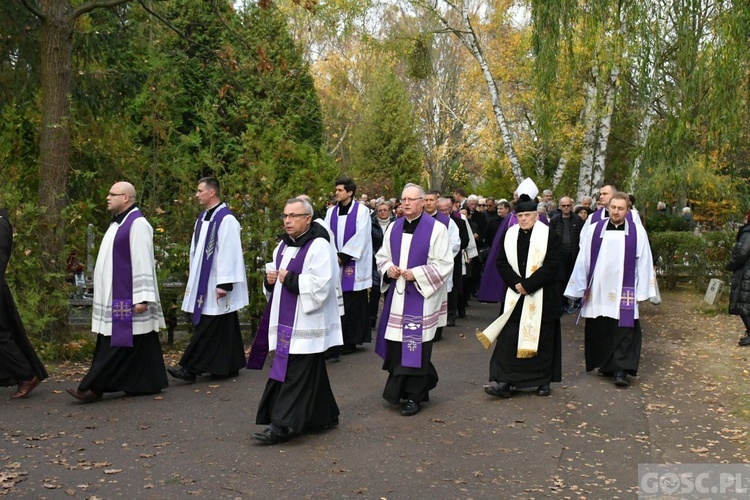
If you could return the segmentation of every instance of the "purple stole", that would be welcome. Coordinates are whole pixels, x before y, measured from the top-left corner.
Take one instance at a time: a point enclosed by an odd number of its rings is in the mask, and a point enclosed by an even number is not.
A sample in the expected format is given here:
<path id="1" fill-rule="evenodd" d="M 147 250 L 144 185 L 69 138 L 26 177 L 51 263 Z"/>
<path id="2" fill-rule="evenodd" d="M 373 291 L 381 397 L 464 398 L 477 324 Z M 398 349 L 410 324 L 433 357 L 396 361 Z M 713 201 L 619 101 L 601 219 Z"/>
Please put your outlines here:
<path id="1" fill-rule="evenodd" d="M 223 218 L 232 213 L 226 205 L 216 210 L 212 219 L 209 223 L 204 248 L 201 250 L 200 257 L 202 259 L 201 268 L 192 321 L 195 326 L 199 324 L 202 311 L 206 298 L 209 278 L 216 249 L 218 230 Z M 203 211 L 200 216 L 196 224 L 195 233 L 195 239 L 196 245 L 200 235 L 202 224 L 205 224 L 204 218 L 207 211 Z"/>
<path id="2" fill-rule="evenodd" d="M 442 213 L 440 212 L 436 212 L 435 216 L 433 218 L 438 221 L 444 224 L 447 230 L 448 229 L 449 231 L 450 218 Z"/>
<path id="3" fill-rule="evenodd" d="M 401 363 L 403 367 L 421 368 L 423 320 L 424 314 L 424 298 L 416 288 L 415 282 L 405 281 L 403 318 L 402 325 L 402 358 Z M 412 236 L 407 263 L 407 268 L 412 269 L 427 263 L 432 231 L 436 220 L 429 216 L 422 216 Z M 387 349 L 385 336 L 394 294 L 396 290 L 396 281 L 389 287 L 379 325 L 375 351 L 381 358 L 385 359 Z M 405 218 L 397 218 L 391 233 L 390 245 L 392 261 L 395 265 L 399 264 Z"/>
<path id="4" fill-rule="evenodd" d="M 281 285 L 276 353 L 268 378 L 284 383 L 286 374 L 293 327 L 296 317 L 298 296 Z M 270 312 L 272 307 L 274 294 L 272 295 L 262 316 L 248 359 L 247 368 L 259 370 L 263 368 L 269 349 L 268 335 L 270 324 Z M 304 244 L 298 251 L 296 256 L 289 261 L 286 269 L 300 275 L 308 251 L 315 237 Z M 281 241 L 276 258 L 276 268 L 279 269 L 284 251 L 287 245 Z"/>
<path id="5" fill-rule="evenodd" d="M 356 231 L 357 215 L 359 203 L 353 200 L 350 210 L 346 216 L 347 218 L 345 225 L 342 247 L 353 237 Z M 352 259 L 343 267 L 341 280 L 343 292 L 349 292 L 354 290 L 356 271 L 356 262 Z M 340 251 L 338 243 L 338 215 L 339 207 L 338 205 L 332 210 L 331 226 L 331 230 L 334 236 L 334 242 L 338 251 Z"/>
<path id="6" fill-rule="evenodd" d="M 605 209 L 603 208 L 599 208 L 601 209 L 595 211 L 591 216 L 591 220 L 590 224 L 593 225 L 598 222 L 604 219 L 609 218 L 604 216 Z"/>
<path id="7" fill-rule="evenodd" d="M 623 278 L 620 301 L 620 312 L 619 327 L 634 328 L 634 318 L 636 302 L 635 287 L 636 265 L 637 232 L 631 211 L 626 214 L 626 228 Z M 593 229 L 591 245 L 591 262 L 587 278 L 587 286 L 581 306 L 581 311 L 590 294 L 590 289 L 603 238 L 603 233 L 611 219 L 601 217 Z"/>
<path id="8" fill-rule="evenodd" d="M 129 236 L 132 224 L 136 219 L 143 217 L 142 213 L 136 208 L 125 219 L 119 227 L 115 235 L 113 246 L 112 295 L 112 330 L 111 347 L 133 347 L 133 342 L 133 286 L 131 252 Z"/>

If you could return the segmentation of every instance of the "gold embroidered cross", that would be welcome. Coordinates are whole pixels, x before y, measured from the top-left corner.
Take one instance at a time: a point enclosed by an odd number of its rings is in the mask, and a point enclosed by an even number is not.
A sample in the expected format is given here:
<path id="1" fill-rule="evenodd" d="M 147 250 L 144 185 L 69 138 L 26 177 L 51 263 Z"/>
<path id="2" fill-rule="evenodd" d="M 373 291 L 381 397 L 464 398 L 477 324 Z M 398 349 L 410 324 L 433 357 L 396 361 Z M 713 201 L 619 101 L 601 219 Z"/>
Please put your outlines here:
<path id="1" fill-rule="evenodd" d="M 617 298 L 616 294 L 614 292 L 610 292 L 608 295 L 608 298 L 610 302 L 615 302 Z"/>

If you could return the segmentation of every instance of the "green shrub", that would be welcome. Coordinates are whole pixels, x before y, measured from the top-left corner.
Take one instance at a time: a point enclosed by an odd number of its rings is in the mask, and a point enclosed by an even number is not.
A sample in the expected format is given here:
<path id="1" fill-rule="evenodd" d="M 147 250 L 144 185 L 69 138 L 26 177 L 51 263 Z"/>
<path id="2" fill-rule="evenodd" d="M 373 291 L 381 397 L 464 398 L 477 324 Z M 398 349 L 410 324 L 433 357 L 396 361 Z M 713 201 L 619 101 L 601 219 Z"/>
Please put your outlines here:
<path id="1" fill-rule="evenodd" d="M 692 282 L 698 290 L 705 287 L 711 278 L 719 278 L 728 283 L 729 275 L 724 269 L 735 240 L 735 234 L 727 231 L 714 231 L 696 235 L 689 232 L 664 231 L 664 232 L 648 233 L 660 286 L 668 290 L 674 289 L 678 282 Z"/>

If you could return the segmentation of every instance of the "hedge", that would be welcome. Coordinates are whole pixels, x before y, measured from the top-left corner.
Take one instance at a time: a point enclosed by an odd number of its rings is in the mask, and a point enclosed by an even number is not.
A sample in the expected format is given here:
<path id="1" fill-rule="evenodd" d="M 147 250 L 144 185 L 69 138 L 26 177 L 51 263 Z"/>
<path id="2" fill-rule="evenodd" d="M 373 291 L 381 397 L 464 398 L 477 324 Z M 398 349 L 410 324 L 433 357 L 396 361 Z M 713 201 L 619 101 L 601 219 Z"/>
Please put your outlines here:
<path id="1" fill-rule="evenodd" d="M 705 289 L 710 279 L 717 278 L 728 284 L 730 275 L 725 269 L 732 248 L 736 240 L 736 233 L 728 231 L 712 231 L 696 235 L 690 232 L 667 232 L 650 233 L 649 238 L 660 287 L 667 290 L 675 289 L 678 283 L 685 282 L 693 283 L 698 291 Z"/>

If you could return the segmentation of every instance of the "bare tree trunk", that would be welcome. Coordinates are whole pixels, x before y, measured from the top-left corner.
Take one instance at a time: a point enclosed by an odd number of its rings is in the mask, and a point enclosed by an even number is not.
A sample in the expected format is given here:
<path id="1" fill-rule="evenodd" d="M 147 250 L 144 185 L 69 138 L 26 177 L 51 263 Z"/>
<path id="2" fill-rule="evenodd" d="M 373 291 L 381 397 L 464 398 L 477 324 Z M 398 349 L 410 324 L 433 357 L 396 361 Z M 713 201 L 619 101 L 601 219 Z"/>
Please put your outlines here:
<path id="1" fill-rule="evenodd" d="M 583 139 L 582 156 L 579 174 L 577 199 L 581 200 L 583 196 L 590 196 L 592 193 L 592 179 L 596 150 L 596 129 L 598 121 L 596 118 L 596 110 L 597 90 L 596 81 L 592 82 L 586 82 L 586 98 L 584 114 L 585 134 Z"/>
<path id="2" fill-rule="evenodd" d="M 595 157 L 592 179 L 592 185 L 598 188 L 602 185 L 606 168 L 606 160 L 609 136 L 610 134 L 612 117 L 614 113 L 614 104 L 618 86 L 619 78 L 619 69 L 616 65 L 611 71 L 607 84 L 605 95 L 603 112 L 600 116 L 598 128 L 598 139 L 596 145 L 597 149 Z"/>
<path id="3" fill-rule="evenodd" d="M 514 148 L 512 135 L 505 119 L 500 91 L 480 44 L 479 39 L 470 20 L 470 14 L 467 2 L 462 0 L 459 7 L 451 2 L 446 4 L 460 13 L 462 24 L 460 28 L 452 26 L 446 17 L 439 11 L 437 2 L 413 2 L 422 6 L 434 14 L 444 28 L 455 35 L 469 51 L 478 63 L 489 92 L 494 116 L 500 132 L 504 151 L 510 164 L 512 173 L 519 184 L 525 177 L 518 158 Z"/>
<path id="4" fill-rule="evenodd" d="M 42 3 L 46 15 L 41 20 L 40 46 L 41 66 L 42 124 L 40 135 L 39 178 L 39 205 L 44 208 L 42 230 L 39 235 L 40 248 L 44 254 L 43 264 L 49 273 L 63 273 L 62 265 L 64 257 L 61 253 L 64 243 L 64 220 L 61 214 L 66 205 L 67 179 L 70 167 L 70 154 L 71 150 L 69 85 L 72 65 L 72 39 L 75 20 L 68 19 L 66 9 L 70 9 L 67 2 L 59 0 L 47 0 Z"/>
<path id="5" fill-rule="evenodd" d="M 568 162 L 568 158 L 570 151 L 566 149 L 560 157 L 558 161 L 557 167 L 553 176 L 552 185 L 552 190 L 554 191 L 560 183 L 565 172 Z"/>

